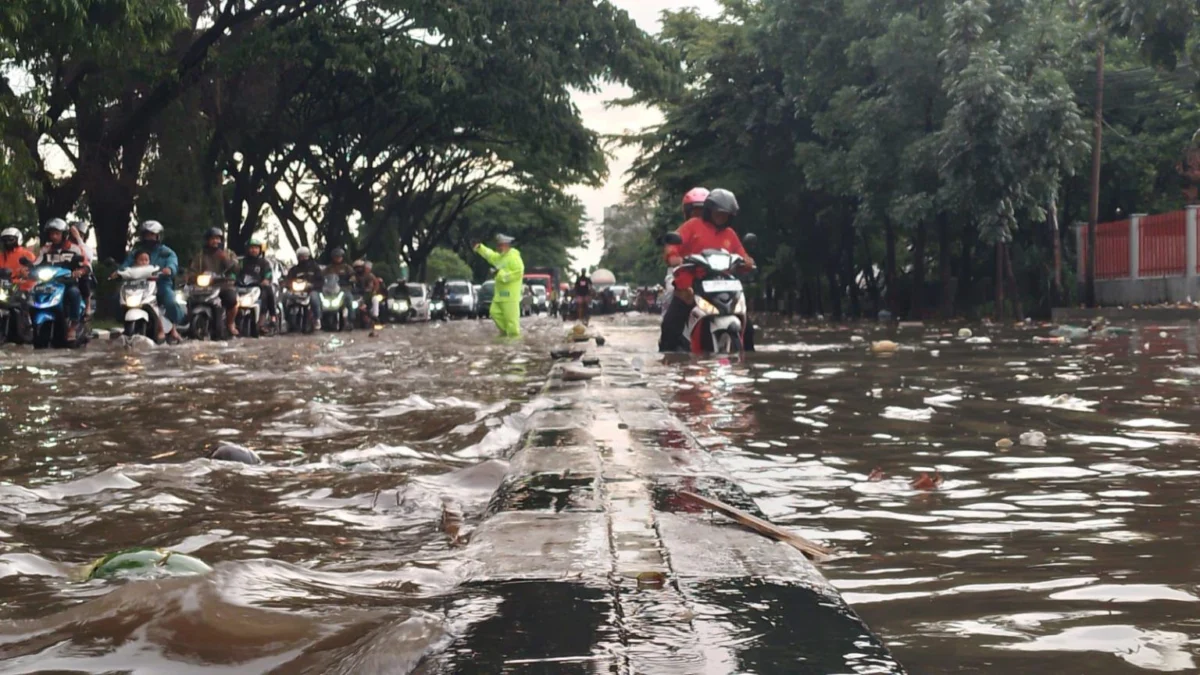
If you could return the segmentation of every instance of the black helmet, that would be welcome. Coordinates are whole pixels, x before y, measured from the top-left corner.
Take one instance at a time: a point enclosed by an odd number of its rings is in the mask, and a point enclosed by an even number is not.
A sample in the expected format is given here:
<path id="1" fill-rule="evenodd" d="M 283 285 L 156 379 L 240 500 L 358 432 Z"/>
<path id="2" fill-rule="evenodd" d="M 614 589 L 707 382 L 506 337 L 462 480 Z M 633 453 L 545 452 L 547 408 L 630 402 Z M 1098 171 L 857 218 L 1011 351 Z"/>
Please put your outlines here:
<path id="1" fill-rule="evenodd" d="M 728 190 L 719 188 L 711 191 L 704 203 L 704 220 L 712 222 L 712 213 L 719 211 L 730 214 L 730 223 L 737 216 L 739 209 L 738 203 L 734 194 Z"/>
<path id="2" fill-rule="evenodd" d="M 203 239 L 206 241 L 211 238 L 216 237 L 224 241 L 224 232 L 219 228 L 215 227 L 211 227 L 205 231 Z"/>
<path id="3" fill-rule="evenodd" d="M 338 247 L 333 249 L 331 253 L 331 257 L 340 257 L 338 256 L 345 257 L 345 249 Z"/>

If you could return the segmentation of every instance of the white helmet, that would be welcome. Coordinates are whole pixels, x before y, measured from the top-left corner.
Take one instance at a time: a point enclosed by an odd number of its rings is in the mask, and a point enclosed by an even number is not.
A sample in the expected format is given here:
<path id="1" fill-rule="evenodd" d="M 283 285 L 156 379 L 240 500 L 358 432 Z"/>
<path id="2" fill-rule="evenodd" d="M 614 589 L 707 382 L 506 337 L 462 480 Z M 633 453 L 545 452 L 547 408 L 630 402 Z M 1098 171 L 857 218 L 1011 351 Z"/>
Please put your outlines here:
<path id="1" fill-rule="evenodd" d="M 296 252 L 298 259 L 301 259 L 311 257 L 311 252 L 309 248 L 305 247 L 300 247 Z"/>
<path id="2" fill-rule="evenodd" d="M 20 231 L 12 227 L 10 227 L 0 231 L 0 239 L 8 238 L 12 238 L 16 239 L 19 246 L 21 241 L 21 235 Z"/>
<path id="3" fill-rule="evenodd" d="M 157 234 L 161 239 L 164 229 L 162 224 L 154 220 L 148 220 L 143 222 L 139 228 L 139 233 L 150 233 Z"/>
<path id="4" fill-rule="evenodd" d="M 46 223 L 45 228 L 46 231 L 59 231 L 65 233 L 68 231 L 68 227 L 65 221 L 60 218 L 53 218 Z"/>
<path id="5" fill-rule="evenodd" d="M 84 221 L 75 221 L 69 224 L 76 229 L 83 238 L 87 238 L 91 228 L 90 224 Z"/>

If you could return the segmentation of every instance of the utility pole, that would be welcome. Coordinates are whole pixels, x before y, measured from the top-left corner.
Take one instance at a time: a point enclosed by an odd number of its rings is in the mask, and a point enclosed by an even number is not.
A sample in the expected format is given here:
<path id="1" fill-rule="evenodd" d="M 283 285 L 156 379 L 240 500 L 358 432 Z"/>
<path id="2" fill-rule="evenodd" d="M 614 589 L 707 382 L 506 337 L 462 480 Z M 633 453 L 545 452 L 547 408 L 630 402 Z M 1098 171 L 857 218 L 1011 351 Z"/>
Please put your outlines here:
<path id="1" fill-rule="evenodd" d="M 1103 119 L 1103 108 L 1105 45 L 1102 37 L 1097 47 L 1096 64 L 1097 69 L 1096 80 L 1096 90 L 1091 184 L 1087 238 L 1087 252 L 1085 272 L 1086 302 L 1088 307 L 1096 307 L 1095 273 L 1096 269 L 1096 230 L 1098 221 Z"/>

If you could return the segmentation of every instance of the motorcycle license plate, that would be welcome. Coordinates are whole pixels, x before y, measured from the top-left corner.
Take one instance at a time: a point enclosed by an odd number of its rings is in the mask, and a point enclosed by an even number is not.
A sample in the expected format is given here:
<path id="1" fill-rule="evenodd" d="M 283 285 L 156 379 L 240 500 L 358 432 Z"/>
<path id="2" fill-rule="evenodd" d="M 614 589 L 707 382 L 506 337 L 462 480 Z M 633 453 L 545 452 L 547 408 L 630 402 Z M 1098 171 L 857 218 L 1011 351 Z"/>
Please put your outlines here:
<path id="1" fill-rule="evenodd" d="M 707 280 L 702 282 L 702 287 L 704 292 L 709 293 L 738 292 L 743 290 L 742 284 L 739 280 L 733 279 L 716 279 L 714 280 Z"/>

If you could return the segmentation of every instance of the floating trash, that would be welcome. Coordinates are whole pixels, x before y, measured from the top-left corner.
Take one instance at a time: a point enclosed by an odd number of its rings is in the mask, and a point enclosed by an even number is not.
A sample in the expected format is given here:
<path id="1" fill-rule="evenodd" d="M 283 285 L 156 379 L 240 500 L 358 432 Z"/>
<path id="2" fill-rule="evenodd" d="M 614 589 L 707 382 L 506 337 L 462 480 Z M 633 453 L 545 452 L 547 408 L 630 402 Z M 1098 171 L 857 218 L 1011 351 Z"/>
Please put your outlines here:
<path id="1" fill-rule="evenodd" d="M 166 576 L 183 576 L 209 573 L 213 569 L 202 561 L 191 556 L 165 549 L 144 548 L 140 549 L 127 549 L 109 554 L 97 560 L 84 569 L 84 579 L 156 578 Z"/>

